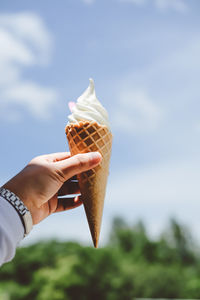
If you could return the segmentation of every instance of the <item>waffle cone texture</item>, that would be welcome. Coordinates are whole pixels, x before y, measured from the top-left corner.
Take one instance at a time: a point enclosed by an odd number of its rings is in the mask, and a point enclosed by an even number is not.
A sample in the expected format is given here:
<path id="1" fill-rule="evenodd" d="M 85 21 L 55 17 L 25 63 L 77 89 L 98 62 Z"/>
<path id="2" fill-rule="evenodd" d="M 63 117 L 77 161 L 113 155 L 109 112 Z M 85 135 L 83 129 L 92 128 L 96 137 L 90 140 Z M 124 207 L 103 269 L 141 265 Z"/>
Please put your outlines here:
<path id="1" fill-rule="evenodd" d="M 71 155 L 75 155 L 80 153 L 84 153 L 96 151 L 100 152 L 102 156 L 102 160 L 100 164 L 96 167 L 90 170 L 77 175 L 78 180 L 81 193 L 81 197 L 83 202 L 90 230 L 95 248 L 97 248 L 99 239 L 101 225 L 107 181 L 109 170 L 109 165 L 111 153 L 112 143 L 112 135 L 109 129 L 104 125 L 100 125 L 96 122 L 82 121 L 78 123 L 72 123 L 67 125 L 65 129 L 70 149 Z"/>

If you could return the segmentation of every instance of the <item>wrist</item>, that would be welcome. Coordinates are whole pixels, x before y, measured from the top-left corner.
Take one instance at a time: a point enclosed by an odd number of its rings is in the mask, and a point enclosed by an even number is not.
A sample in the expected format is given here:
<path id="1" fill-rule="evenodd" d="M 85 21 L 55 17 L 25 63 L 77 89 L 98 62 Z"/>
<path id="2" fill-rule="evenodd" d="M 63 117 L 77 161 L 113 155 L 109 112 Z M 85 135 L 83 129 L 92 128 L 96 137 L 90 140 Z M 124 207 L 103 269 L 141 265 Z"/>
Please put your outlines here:
<path id="1" fill-rule="evenodd" d="M 44 218 L 40 218 L 40 209 L 38 209 L 34 203 L 34 202 L 31 196 L 31 191 L 27 188 L 25 189 L 21 187 L 26 185 L 25 183 L 22 185 L 23 184 L 19 181 L 18 180 L 17 176 L 16 176 L 5 184 L 2 187 L 11 191 L 17 196 L 19 197 L 19 198 L 27 208 L 30 212 L 32 219 L 32 221 L 33 225 L 37 224 Z"/>
<path id="2" fill-rule="evenodd" d="M 21 220 L 24 227 L 24 237 L 29 234 L 33 226 L 33 223 L 31 214 L 29 210 L 24 204 L 18 196 L 13 192 L 8 189 L 4 187 L 0 187 L 0 196 L 4 198 L 6 200 L 14 207 L 18 214 Z"/>
<path id="3" fill-rule="evenodd" d="M 5 184 L 2 187 L 14 193 L 20 199 L 30 212 L 32 216 L 32 210 L 33 210 L 31 201 L 28 201 L 28 195 L 26 195 L 26 191 L 28 190 L 21 187 L 25 185 L 24 180 L 20 180 L 20 176 L 18 175 L 17 175 Z"/>

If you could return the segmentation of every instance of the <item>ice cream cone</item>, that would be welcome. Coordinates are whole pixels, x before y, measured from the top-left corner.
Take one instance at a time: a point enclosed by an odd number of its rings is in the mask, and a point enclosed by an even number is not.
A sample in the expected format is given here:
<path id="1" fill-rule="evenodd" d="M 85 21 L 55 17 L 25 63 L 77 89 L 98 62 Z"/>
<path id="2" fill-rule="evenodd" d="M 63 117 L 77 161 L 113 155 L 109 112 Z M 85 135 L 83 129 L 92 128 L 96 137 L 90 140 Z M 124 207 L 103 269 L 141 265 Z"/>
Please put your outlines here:
<path id="1" fill-rule="evenodd" d="M 99 237 L 103 210 L 106 187 L 109 170 L 109 164 L 111 153 L 112 139 L 112 135 L 108 127 L 104 125 L 100 125 L 96 122 L 85 121 L 81 121 L 77 123 L 71 123 L 67 125 L 65 129 L 68 141 L 71 154 L 75 155 L 79 153 L 84 153 L 94 151 L 99 151 L 102 156 L 102 160 L 100 164 L 95 168 L 83 173 L 77 175 L 78 179 L 83 202 L 89 226 L 95 248 L 97 248 L 98 244 Z"/>

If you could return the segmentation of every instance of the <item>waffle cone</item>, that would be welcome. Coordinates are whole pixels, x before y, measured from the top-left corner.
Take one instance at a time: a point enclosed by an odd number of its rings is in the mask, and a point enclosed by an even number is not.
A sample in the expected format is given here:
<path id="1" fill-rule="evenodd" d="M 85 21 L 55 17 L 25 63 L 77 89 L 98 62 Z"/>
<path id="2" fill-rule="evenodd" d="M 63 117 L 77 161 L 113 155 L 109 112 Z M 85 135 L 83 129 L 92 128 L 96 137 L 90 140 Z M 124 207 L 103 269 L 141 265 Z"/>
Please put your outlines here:
<path id="1" fill-rule="evenodd" d="M 100 164 L 96 167 L 86 172 L 77 175 L 78 180 L 82 198 L 88 222 L 94 245 L 97 249 L 100 231 L 103 209 L 108 175 L 109 171 L 109 164 L 111 153 L 112 139 L 112 135 L 110 131 L 106 126 L 97 124 L 96 122 L 82 121 L 81 122 L 67 125 L 65 129 L 68 141 L 71 154 L 74 155 L 81 153 L 96 151 L 100 152 L 102 156 L 102 160 Z"/>

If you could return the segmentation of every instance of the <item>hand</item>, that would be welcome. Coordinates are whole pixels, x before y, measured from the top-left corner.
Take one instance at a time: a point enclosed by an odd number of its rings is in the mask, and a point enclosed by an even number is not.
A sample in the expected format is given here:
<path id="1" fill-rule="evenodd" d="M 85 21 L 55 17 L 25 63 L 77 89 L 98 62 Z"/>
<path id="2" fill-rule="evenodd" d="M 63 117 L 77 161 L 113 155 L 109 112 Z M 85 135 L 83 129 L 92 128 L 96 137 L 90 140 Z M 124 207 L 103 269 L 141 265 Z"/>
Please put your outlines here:
<path id="1" fill-rule="evenodd" d="M 101 160 L 101 155 L 97 152 L 90 152 L 92 153 L 79 154 L 71 157 L 69 153 L 58 153 L 40 156 L 35 158 L 18 174 L 9 181 L 3 187 L 15 193 L 23 202 L 27 207 L 31 213 L 34 225 L 38 223 L 51 214 L 55 212 L 59 212 L 73 208 L 74 208 L 82 204 L 81 197 L 76 197 L 68 199 L 58 199 L 58 195 L 75 194 L 80 193 L 78 183 L 70 180 L 73 176 L 93 168 L 99 164 Z"/>

